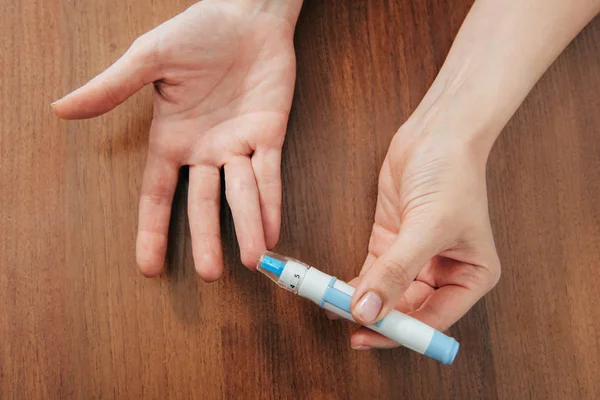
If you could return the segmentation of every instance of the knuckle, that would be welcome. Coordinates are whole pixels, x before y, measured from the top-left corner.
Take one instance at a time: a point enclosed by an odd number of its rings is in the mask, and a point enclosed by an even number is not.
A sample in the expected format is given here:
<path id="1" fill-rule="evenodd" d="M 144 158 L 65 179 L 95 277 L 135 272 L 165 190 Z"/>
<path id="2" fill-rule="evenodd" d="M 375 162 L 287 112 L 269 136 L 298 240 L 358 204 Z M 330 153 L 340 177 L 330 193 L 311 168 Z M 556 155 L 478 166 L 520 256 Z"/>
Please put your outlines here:
<path id="1" fill-rule="evenodd" d="M 399 262 L 395 260 L 389 259 L 385 260 L 382 266 L 384 274 L 385 283 L 390 286 L 398 286 L 403 287 L 408 286 L 409 282 L 412 280 L 404 263 Z"/>
<path id="2" fill-rule="evenodd" d="M 487 292 L 494 288 L 499 281 L 501 276 L 501 269 L 500 262 L 496 260 L 486 266 L 482 267 L 485 273 L 480 279 L 480 283 L 484 288 Z"/>
<path id="3" fill-rule="evenodd" d="M 146 54 L 148 50 L 152 50 L 152 40 L 149 34 L 145 33 L 134 40 L 130 46 L 128 52 L 135 55 L 139 55 Z"/>
<path id="4" fill-rule="evenodd" d="M 109 101 L 111 106 L 114 107 L 122 103 L 122 99 L 121 96 L 116 88 L 112 85 L 107 82 L 101 82 L 101 87 L 104 92 L 105 96 L 108 100 Z"/>
<path id="5" fill-rule="evenodd" d="M 195 203 L 194 206 L 202 208 L 214 207 L 216 205 L 220 205 L 220 192 L 215 192 L 203 190 L 197 190 L 190 195 L 193 197 L 188 197 L 188 201 Z"/>
<path id="6" fill-rule="evenodd" d="M 280 183 L 280 176 L 272 171 L 261 171 L 261 173 L 258 178 L 260 181 L 261 186 L 266 187 L 278 187 Z"/>
<path id="7" fill-rule="evenodd" d="M 226 194 L 243 193 L 247 192 L 252 189 L 253 184 L 246 179 L 239 177 L 226 177 Z"/>
<path id="8" fill-rule="evenodd" d="M 489 270 L 490 272 L 490 288 L 494 287 L 499 281 L 501 277 L 501 265 L 499 261 L 496 261 L 496 262 L 492 264 Z"/>
<path id="9" fill-rule="evenodd" d="M 444 316 L 439 308 L 431 306 L 431 303 L 425 303 L 422 308 L 423 311 L 426 311 L 429 316 L 430 320 L 429 325 L 441 332 L 447 330 L 451 324 L 445 320 Z"/>
<path id="10" fill-rule="evenodd" d="M 159 36 L 150 31 L 140 36 L 133 41 L 127 52 L 128 55 L 132 57 L 132 59 L 141 64 L 145 64 L 160 69 L 162 67 L 160 63 Z"/>
<path id="11" fill-rule="evenodd" d="M 168 199 L 165 195 L 159 194 L 146 193 L 141 195 L 140 200 L 141 203 L 148 204 L 154 206 L 160 206 L 169 204 L 169 200 Z"/>

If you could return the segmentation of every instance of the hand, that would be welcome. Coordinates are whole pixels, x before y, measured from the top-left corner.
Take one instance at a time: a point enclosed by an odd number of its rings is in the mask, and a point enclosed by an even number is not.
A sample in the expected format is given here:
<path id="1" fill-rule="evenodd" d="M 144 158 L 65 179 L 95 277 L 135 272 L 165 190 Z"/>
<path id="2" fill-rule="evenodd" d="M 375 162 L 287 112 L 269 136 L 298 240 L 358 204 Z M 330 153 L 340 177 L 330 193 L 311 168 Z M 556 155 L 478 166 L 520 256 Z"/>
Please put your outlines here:
<path id="1" fill-rule="evenodd" d="M 462 316 L 487 292 L 496 284 L 500 276 L 500 266 L 489 221 L 485 180 L 485 166 L 489 152 L 496 138 L 534 84 L 567 44 L 598 12 L 600 2 L 553 0 L 550 7 L 540 0 L 517 1 L 508 9 L 502 2 L 476 1 L 460 29 L 445 62 L 421 103 L 393 140 L 380 174 L 378 201 L 368 254 L 359 277 L 352 282 L 357 287 L 351 303 L 353 317 L 366 326 L 382 318 L 394 307 L 440 330 L 445 330 Z M 396 343 L 362 327 L 352 336 L 352 348 L 395 347 Z M 539 13 L 539 5 L 543 3 L 548 12 Z"/>
<path id="2" fill-rule="evenodd" d="M 351 282 L 357 289 L 352 300 L 353 317 L 363 325 L 369 325 L 384 317 L 389 311 L 395 308 L 416 318 L 441 331 L 445 330 L 462 316 L 487 292 L 496 284 L 500 276 L 500 264 L 495 248 L 488 214 L 485 178 L 486 153 L 476 151 L 469 143 L 459 140 L 449 132 L 441 134 L 423 132 L 406 124 L 394 137 L 380 173 L 378 199 L 374 223 L 369 245 L 369 252 L 359 277 Z M 361 328 L 352 336 L 352 347 L 357 349 L 394 347 L 398 344 L 366 328 Z"/>
<path id="3" fill-rule="evenodd" d="M 283 6 L 285 2 L 260 1 L 262 8 L 234 2 L 206 0 L 191 7 L 181 14 L 138 38 L 121 59 L 87 84 L 54 104 L 56 115 L 68 119 L 95 117 L 109 111 L 149 83 L 154 83 L 154 113 L 149 139 L 149 149 L 141 191 L 137 245 L 137 263 L 146 276 L 155 276 L 163 270 L 172 200 L 180 166 L 189 165 L 189 184 L 188 207 L 195 268 L 205 281 L 215 281 L 223 273 L 219 220 L 220 192 L 220 168 L 224 167 L 227 200 L 233 215 L 243 263 L 253 269 L 262 251 L 275 245 L 279 237 L 281 196 L 280 161 L 295 79 L 295 56 L 293 46 L 293 32 L 299 4 L 291 11 Z"/>

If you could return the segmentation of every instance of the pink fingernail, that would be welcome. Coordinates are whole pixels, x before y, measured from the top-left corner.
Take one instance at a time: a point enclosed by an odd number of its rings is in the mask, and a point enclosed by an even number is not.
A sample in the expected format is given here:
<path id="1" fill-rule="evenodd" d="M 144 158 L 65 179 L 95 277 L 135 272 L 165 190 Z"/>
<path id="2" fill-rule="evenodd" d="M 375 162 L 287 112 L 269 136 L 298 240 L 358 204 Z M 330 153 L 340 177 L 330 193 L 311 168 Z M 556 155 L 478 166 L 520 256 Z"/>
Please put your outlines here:
<path id="1" fill-rule="evenodd" d="M 328 319 L 333 320 L 337 320 L 342 318 L 338 315 L 332 312 L 328 311 L 325 312 L 325 313 Z"/>
<path id="2" fill-rule="evenodd" d="M 383 302 L 381 298 L 377 293 L 373 292 L 366 292 L 358 303 L 354 310 L 354 314 L 362 323 L 366 325 L 370 325 L 374 323 L 382 308 Z"/>

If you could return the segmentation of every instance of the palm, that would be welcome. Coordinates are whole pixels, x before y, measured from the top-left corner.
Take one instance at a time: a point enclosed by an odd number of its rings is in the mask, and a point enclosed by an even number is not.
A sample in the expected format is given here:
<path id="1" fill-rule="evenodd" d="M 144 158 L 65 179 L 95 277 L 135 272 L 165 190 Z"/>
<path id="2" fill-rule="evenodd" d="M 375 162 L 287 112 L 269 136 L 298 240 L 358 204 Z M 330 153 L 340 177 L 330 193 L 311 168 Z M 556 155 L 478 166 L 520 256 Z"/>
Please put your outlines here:
<path id="1" fill-rule="evenodd" d="M 188 207 L 195 267 L 203 278 L 214 281 L 221 274 L 222 262 L 219 222 L 220 188 L 220 168 L 225 171 L 227 200 L 232 211 L 243 263 L 252 268 L 262 251 L 275 245 L 279 236 L 281 195 L 280 158 L 293 92 L 295 76 L 295 58 L 293 46 L 293 24 L 285 17 L 264 11 L 251 10 L 228 2 L 205 0 L 138 38 L 127 53 L 111 67 L 81 88 L 55 103 L 55 112 L 65 118 L 88 118 L 109 111 L 149 82 L 155 85 L 154 115 L 151 129 L 148 157 L 141 191 L 137 248 L 137 259 L 143 273 L 152 276 L 161 272 L 165 255 L 171 203 L 178 176 L 178 168 L 187 164 L 190 168 Z"/>
<path id="2" fill-rule="evenodd" d="M 155 123 L 168 123 L 171 128 L 168 132 L 159 131 L 152 140 L 156 145 L 170 147 L 176 152 L 183 147 L 186 153 L 183 158 L 187 164 L 196 164 L 208 161 L 223 165 L 232 154 L 249 154 L 259 146 L 282 146 L 293 89 L 295 72 L 294 52 L 291 43 L 291 27 L 281 19 L 269 14 L 250 15 L 247 11 L 227 3 L 214 4 L 203 2 L 192 7 L 186 12 L 160 26 L 145 39 L 154 42 L 155 56 L 161 63 L 161 73 L 156 83 Z M 177 146 L 173 146 L 173 131 L 183 135 Z"/>

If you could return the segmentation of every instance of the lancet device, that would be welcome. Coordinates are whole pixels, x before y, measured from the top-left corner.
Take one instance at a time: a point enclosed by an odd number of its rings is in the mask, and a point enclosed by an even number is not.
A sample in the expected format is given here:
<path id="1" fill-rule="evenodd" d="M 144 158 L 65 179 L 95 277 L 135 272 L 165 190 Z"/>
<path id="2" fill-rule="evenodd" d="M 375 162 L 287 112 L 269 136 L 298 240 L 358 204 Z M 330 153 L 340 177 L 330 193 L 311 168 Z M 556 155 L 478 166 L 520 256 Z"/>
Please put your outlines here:
<path id="1" fill-rule="evenodd" d="M 266 251 L 260 258 L 257 269 L 272 280 L 285 289 L 312 301 L 321 307 L 356 323 L 351 314 L 350 305 L 355 288 L 340 280 L 294 259 Z M 381 334 L 410 349 L 434 359 L 444 364 L 452 364 L 457 354 L 460 345 L 455 339 L 451 338 L 420 321 L 398 311 L 394 310 L 381 320 L 368 328 Z"/>

